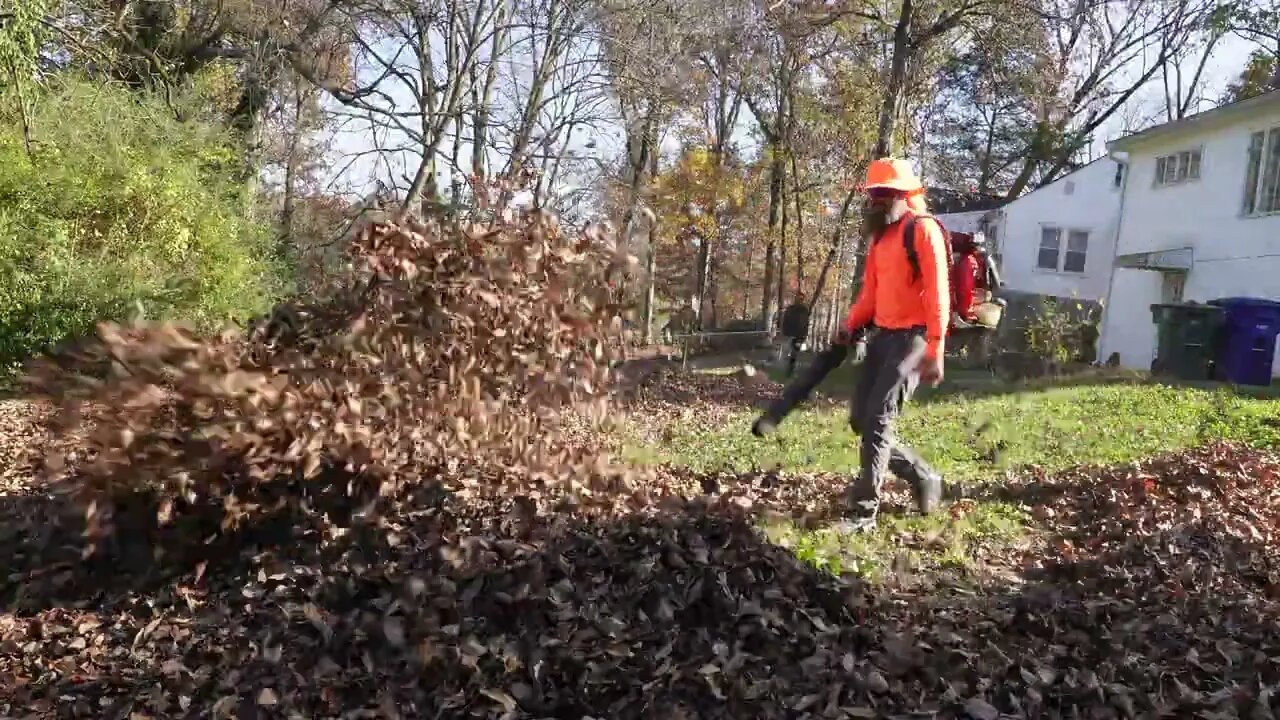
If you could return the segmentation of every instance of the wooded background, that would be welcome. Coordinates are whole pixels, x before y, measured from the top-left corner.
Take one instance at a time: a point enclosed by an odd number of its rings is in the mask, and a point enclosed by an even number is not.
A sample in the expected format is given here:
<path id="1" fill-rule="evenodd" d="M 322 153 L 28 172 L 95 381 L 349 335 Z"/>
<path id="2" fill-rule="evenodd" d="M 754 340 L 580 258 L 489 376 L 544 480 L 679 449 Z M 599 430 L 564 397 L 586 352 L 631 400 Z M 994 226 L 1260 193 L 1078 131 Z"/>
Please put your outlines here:
<path id="1" fill-rule="evenodd" d="M 911 158 L 930 185 L 977 197 L 1014 197 L 1059 178 L 1098 154 L 1103 132 L 1136 130 L 1274 88 L 1280 44 L 1280 7 L 1241 0 L 854 0 L 836 2 L 644 0 L 5 0 L 0 8 L 0 360 L 12 363 L 107 320 L 137 314 L 180 317 L 208 327 L 249 318 L 285 295 L 311 292 L 336 265 L 351 226 L 372 206 L 397 215 L 432 204 L 464 217 L 481 216 L 493 179 L 515 179 L 525 187 L 516 200 L 555 211 L 571 226 L 607 219 L 644 269 L 617 288 L 636 308 L 635 323 L 647 340 L 681 307 L 695 328 L 773 328 L 779 309 L 801 291 L 814 303 L 820 327 L 844 311 L 857 276 L 860 251 L 858 180 L 869 159 L 890 154 Z M 1244 49 L 1235 82 L 1210 83 L 1206 70 L 1227 46 Z"/>

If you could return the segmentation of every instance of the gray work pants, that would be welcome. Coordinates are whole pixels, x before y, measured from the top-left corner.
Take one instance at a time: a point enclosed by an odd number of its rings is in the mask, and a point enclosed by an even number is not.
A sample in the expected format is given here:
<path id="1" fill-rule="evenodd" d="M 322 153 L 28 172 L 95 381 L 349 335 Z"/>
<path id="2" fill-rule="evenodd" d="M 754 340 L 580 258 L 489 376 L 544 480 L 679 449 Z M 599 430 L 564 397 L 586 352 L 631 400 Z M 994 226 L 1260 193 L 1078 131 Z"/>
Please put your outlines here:
<path id="1" fill-rule="evenodd" d="M 850 489 L 850 500 L 854 510 L 872 516 L 878 509 L 886 472 L 891 471 L 897 477 L 911 484 L 916 493 L 927 480 L 936 476 L 935 472 L 922 458 L 896 441 L 895 426 L 898 414 L 919 385 L 918 365 L 927 350 L 923 329 L 904 330 L 877 330 L 869 341 L 861 374 L 851 403 L 850 422 L 852 429 L 861 435 L 861 470 Z"/>

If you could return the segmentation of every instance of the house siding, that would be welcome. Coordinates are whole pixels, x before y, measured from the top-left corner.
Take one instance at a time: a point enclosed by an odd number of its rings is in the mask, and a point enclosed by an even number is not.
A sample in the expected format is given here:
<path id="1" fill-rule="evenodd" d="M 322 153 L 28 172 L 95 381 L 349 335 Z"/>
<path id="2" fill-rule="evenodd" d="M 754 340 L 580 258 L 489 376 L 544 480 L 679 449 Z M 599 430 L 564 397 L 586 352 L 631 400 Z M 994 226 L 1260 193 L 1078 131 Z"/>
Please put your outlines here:
<path id="1" fill-rule="evenodd" d="M 1048 185 L 1004 205 L 995 223 L 1002 278 L 1009 291 L 1095 301 L 1106 295 L 1111 273 L 1121 192 L 1114 184 L 1116 162 L 1104 157 Z M 1042 270 L 1037 263 L 1043 225 L 1063 228 L 1062 245 L 1067 243 L 1066 231 L 1070 229 L 1087 230 L 1089 234 L 1084 273 Z M 1067 182 L 1073 185 L 1072 194 L 1066 194 Z"/>
<path id="2" fill-rule="evenodd" d="M 1241 213 L 1251 133 L 1280 125 L 1280 108 L 1271 103 L 1250 116 L 1234 116 L 1227 121 L 1172 132 L 1137 142 L 1129 149 L 1130 165 L 1117 248 L 1118 255 L 1187 247 L 1194 249 L 1192 267 L 1184 279 L 1182 300 L 1202 302 L 1228 296 L 1249 296 L 1280 300 L 1280 215 L 1247 218 Z M 1165 300 L 1161 272 L 1117 268 L 1114 274 L 1101 337 L 1102 354 L 1119 353 L 1122 366 L 1147 369 L 1155 355 L 1156 333 L 1149 306 Z M 1200 178 L 1171 186 L 1155 187 L 1156 158 L 1195 148 L 1201 149 Z M 1280 362 L 1273 363 L 1273 374 L 1280 375 Z"/>

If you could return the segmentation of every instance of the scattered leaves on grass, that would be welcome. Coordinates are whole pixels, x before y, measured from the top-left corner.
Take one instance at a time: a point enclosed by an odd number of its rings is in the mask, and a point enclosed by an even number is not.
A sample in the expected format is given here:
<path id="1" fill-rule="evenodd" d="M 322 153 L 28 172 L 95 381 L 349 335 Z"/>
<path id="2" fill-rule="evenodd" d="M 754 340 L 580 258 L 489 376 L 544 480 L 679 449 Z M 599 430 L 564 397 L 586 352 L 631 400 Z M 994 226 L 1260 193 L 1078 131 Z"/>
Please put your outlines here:
<path id="1" fill-rule="evenodd" d="M 974 592 L 879 587 L 821 572 L 764 539 L 756 526 L 762 512 L 784 511 L 797 497 L 744 476 L 721 476 L 721 494 L 702 496 L 702 478 L 670 469 L 655 476 L 650 498 L 555 511 L 556 497 L 478 500 L 422 487 L 370 525 L 332 526 L 321 507 L 291 516 L 289 532 L 273 540 L 264 528 L 246 529 L 214 556 L 201 584 L 189 558 L 123 552 L 111 565 L 71 565 L 65 573 L 3 586 L 3 602 L 15 611 L 0 623 L 0 712 L 40 717 L 231 716 L 254 707 L 261 717 L 346 717 L 391 706 L 400 716 L 787 717 L 1069 717 L 1264 717 L 1272 708 L 1277 672 L 1275 535 L 1280 508 L 1274 501 L 1280 459 L 1244 449 L 1216 446 L 1136 465 L 1087 469 L 1011 483 L 1000 490 L 1003 501 L 1053 506 L 1056 519 L 1043 523 L 1019 583 Z M 44 536 L 43 558 L 73 557 L 78 540 L 73 523 Z M 31 513 L 9 514 L 6 523 L 31 522 Z"/>

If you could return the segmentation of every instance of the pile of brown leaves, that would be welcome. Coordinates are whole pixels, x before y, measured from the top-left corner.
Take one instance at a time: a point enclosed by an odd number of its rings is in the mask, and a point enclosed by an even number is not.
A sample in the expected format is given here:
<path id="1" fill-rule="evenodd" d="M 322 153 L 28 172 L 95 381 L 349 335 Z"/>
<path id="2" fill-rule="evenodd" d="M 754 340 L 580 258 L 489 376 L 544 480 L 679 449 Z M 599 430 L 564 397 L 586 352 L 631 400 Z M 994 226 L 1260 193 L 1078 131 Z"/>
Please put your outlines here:
<path id="1" fill-rule="evenodd" d="M 582 477 L 582 464 L 595 461 L 575 442 L 562 442 L 555 425 L 562 410 L 572 409 L 578 417 L 600 417 L 611 363 L 621 344 L 621 324 L 604 280 L 627 262 L 599 232 L 571 236 L 545 213 L 535 212 L 520 220 L 460 228 L 439 217 L 401 227 L 374 225 L 364 231 L 352 249 L 350 272 L 316 303 L 284 305 L 250 333 L 205 338 L 173 325 L 102 326 L 98 336 L 36 364 L 28 378 L 29 389 L 62 404 L 58 427 L 63 433 L 92 427 L 84 448 L 89 459 L 72 473 L 75 491 L 90 509 L 91 529 L 101 536 L 112 504 L 140 489 L 158 494 L 164 515 L 207 502 L 225 507 L 228 525 L 274 504 L 263 485 L 323 480 L 359 485 L 369 494 L 390 495 L 404 482 L 445 474 L 479 492 L 494 490 L 490 475 Z"/>
<path id="2" fill-rule="evenodd" d="M 22 399 L 0 399 L 0 493 L 13 492 L 22 493 L 27 491 L 32 477 L 43 462 L 42 452 L 45 446 L 46 426 L 49 410 L 47 405 Z"/>
<path id="3" fill-rule="evenodd" d="M 1019 582 L 972 592 L 877 589 L 816 571 L 759 536 L 755 513 L 830 493 L 836 478 L 657 474 L 648 499 L 617 495 L 613 504 L 567 511 L 550 495 L 478 500 L 425 486 L 373 523 L 332 524 L 323 501 L 279 526 L 244 528 L 235 542 L 199 558 L 122 552 L 112 564 L 76 563 L 74 532 L 56 533 L 56 518 L 30 506 L 5 512 L 6 525 L 30 523 L 42 539 L 37 568 L 31 537 L 2 536 L 0 549 L 25 580 L 0 586 L 0 601 L 20 614 L 0 619 L 0 715 L 90 718 L 229 717 L 373 717 L 980 718 L 1274 718 L 1280 610 L 1273 596 L 1280 458 L 1224 445 L 1134 466 L 1090 469 L 1006 486 L 1001 496 L 1041 510 L 1044 525 Z"/>

